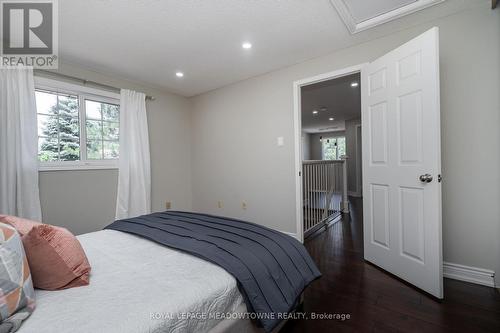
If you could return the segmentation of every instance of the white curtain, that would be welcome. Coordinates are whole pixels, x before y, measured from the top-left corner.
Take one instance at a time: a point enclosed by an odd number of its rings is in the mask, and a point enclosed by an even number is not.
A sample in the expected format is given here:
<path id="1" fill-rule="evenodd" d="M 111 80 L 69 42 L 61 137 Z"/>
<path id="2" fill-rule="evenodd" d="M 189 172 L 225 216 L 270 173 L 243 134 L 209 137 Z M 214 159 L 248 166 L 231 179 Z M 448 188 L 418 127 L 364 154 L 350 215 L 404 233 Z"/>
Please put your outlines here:
<path id="1" fill-rule="evenodd" d="M 151 181 L 149 140 L 147 119 L 145 101 L 145 94 L 129 90 L 122 89 L 120 103 L 120 141 L 119 174 L 116 215 L 116 219 L 120 219 L 137 216 L 150 213 L 151 209 Z"/>
<path id="2" fill-rule="evenodd" d="M 20 67 L 18 68 L 8 68 L 0 69 L 0 214 L 13 215 L 35 220 L 41 221 L 41 212 L 38 182 L 38 153 L 37 120 L 33 72 L 32 68 Z"/>

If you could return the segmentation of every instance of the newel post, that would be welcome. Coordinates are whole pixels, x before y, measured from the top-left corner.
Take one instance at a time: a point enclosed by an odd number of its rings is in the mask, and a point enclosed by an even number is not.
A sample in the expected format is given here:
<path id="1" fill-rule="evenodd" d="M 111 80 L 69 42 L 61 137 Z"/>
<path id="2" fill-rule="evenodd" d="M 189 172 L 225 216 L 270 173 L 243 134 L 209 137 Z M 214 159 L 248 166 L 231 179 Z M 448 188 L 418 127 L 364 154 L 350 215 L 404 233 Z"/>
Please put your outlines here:
<path id="1" fill-rule="evenodd" d="M 340 157 L 342 161 L 343 160 L 342 166 L 343 170 L 342 175 L 343 173 L 342 196 L 341 209 L 342 213 L 350 214 L 349 207 L 348 197 L 347 176 L 347 162 L 348 156 L 344 155 Z"/>

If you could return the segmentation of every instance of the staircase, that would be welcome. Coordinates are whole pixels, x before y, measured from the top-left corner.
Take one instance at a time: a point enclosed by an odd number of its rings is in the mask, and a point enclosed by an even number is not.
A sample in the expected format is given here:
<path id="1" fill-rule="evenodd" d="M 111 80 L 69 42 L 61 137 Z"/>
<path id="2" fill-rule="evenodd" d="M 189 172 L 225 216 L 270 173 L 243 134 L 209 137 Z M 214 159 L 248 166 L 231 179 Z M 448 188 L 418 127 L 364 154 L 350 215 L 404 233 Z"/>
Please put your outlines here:
<path id="1" fill-rule="evenodd" d="M 342 212 L 349 213 L 347 197 L 347 183 L 346 156 L 339 160 L 315 160 L 303 161 L 303 214 L 304 236 L 306 237 L 317 230 L 336 217 Z"/>

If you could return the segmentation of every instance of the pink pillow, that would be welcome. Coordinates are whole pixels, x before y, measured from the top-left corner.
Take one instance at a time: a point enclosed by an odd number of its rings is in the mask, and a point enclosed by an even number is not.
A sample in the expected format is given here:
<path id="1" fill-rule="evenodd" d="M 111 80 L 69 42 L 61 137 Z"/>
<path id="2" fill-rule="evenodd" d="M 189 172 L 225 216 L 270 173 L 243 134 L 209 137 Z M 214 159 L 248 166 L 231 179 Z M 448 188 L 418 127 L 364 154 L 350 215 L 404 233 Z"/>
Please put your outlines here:
<path id="1" fill-rule="evenodd" d="M 24 247 L 28 260 L 35 288 L 50 290 L 58 290 L 87 285 L 89 284 L 90 272 L 91 268 L 83 249 L 75 236 L 65 228 L 44 224 L 40 224 L 31 228 L 29 232 L 22 237 Z"/>
<path id="2" fill-rule="evenodd" d="M 0 215 L 0 222 L 3 223 L 10 225 L 16 229 L 21 236 L 23 236 L 26 234 L 34 227 L 42 224 L 42 223 L 22 218 L 14 216 L 4 215 Z"/>

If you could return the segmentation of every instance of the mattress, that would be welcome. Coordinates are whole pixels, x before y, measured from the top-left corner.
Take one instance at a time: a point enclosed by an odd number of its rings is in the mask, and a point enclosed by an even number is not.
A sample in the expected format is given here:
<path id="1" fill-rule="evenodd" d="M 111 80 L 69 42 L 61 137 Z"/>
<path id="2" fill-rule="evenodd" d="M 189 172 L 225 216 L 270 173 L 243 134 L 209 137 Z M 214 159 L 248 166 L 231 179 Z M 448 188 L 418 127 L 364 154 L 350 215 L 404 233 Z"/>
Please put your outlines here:
<path id="1" fill-rule="evenodd" d="M 200 213 L 176 211 L 164 211 L 116 221 L 109 225 L 104 229 L 120 231 L 140 236 L 168 247 L 180 250 L 216 264 L 226 270 L 236 279 L 251 313 L 266 332 L 270 332 L 282 322 L 283 318 L 282 314 L 292 311 L 296 306 L 301 294 L 310 283 L 322 275 L 303 244 L 293 237 L 257 224 L 236 219 Z"/>
<path id="2" fill-rule="evenodd" d="M 26 320 L 18 332 L 23 333 L 70 333 L 107 332 L 112 333 L 207 332 L 219 323 L 220 319 L 210 315 L 217 313 L 231 313 L 242 306 L 243 300 L 234 278 L 223 269 L 211 263 L 185 253 L 162 246 L 143 238 L 113 230 L 104 230 L 78 236 L 92 267 L 90 285 L 61 291 L 50 291 L 36 290 L 36 308 L 31 317 Z"/>

